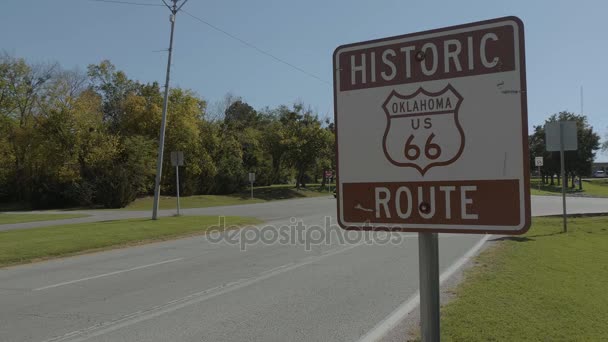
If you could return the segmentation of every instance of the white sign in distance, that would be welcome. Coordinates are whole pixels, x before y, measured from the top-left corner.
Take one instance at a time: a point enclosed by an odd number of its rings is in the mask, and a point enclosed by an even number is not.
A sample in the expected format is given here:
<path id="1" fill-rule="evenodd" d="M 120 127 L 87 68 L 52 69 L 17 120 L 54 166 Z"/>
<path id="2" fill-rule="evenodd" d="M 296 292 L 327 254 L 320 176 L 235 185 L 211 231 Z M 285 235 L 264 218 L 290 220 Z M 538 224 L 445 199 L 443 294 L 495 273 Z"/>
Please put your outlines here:
<path id="1" fill-rule="evenodd" d="M 171 162 L 172 166 L 183 166 L 184 164 L 184 155 L 183 151 L 173 151 L 175 152 L 171 152 Z"/>
<path id="2" fill-rule="evenodd" d="M 434 232 L 522 234 L 530 227 L 529 162 L 523 23 L 518 18 L 507 17 L 482 22 L 340 46 L 334 53 L 334 86 L 338 192 L 338 222 L 344 229 Z"/>
<path id="3" fill-rule="evenodd" d="M 546 151 L 560 151 L 561 148 L 560 135 L 563 135 L 564 151 L 578 150 L 577 137 L 577 127 L 575 121 L 558 121 L 556 122 L 552 122 L 545 124 L 546 146 Z"/>
<path id="4" fill-rule="evenodd" d="M 255 182 L 255 173 L 249 173 L 248 175 L 249 179 L 250 184 L 251 183 Z"/>

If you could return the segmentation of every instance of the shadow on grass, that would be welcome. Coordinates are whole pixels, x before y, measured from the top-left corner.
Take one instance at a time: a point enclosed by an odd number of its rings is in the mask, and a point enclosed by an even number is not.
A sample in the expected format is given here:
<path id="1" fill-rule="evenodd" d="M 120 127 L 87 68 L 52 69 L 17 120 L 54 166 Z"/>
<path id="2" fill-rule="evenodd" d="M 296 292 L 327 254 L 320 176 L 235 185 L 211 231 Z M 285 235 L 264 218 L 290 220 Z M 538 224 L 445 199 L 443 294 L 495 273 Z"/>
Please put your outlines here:
<path id="1" fill-rule="evenodd" d="M 26 203 L 22 202 L 10 202 L 8 203 L 0 203 L 0 212 L 13 211 L 27 211 L 32 210 L 30 205 Z"/>
<path id="2" fill-rule="evenodd" d="M 535 240 L 528 237 L 507 236 L 506 236 L 504 237 L 502 237 L 489 240 L 492 241 L 507 241 L 524 242 L 535 241 Z"/>
<path id="3" fill-rule="evenodd" d="M 561 232 L 557 232 L 546 234 L 531 235 L 530 237 L 534 238 L 535 237 L 548 237 L 555 236 L 563 234 L 563 232 L 559 231 Z"/>
<path id="4" fill-rule="evenodd" d="M 267 201 L 274 200 L 281 200 L 288 199 L 303 198 L 308 197 L 302 192 L 306 191 L 311 192 L 321 192 L 320 187 L 315 186 L 307 188 L 302 188 L 298 191 L 295 187 L 278 187 L 256 188 L 254 190 L 254 199 L 259 199 Z M 231 195 L 228 195 L 234 197 L 244 200 L 250 199 L 251 194 L 249 191 L 240 193 Z"/>
<path id="5" fill-rule="evenodd" d="M 312 184 L 307 187 L 297 190 L 294 185 L 264 186 L 254 188 L 254 199 L 265 201 L 296 199 L 317 196 L 324 194 L 331 195 L 326 186 L 322 187 L 318 184 Z M 100 205 L 95 205 L 87 207 L 58 207 L 39 210 L 49 210 L 66 212 L 84 210 L 99 210 L 103 209 L 112 210 L 117 210 L 122 208 L 107 208 Z M 0 212 L 9 211 L 29 211 L 33 209 L 26 203 L 0 203 Z M 246 190 L 238 193 L 223 195 L 219 196 L 231 197 L 240 200 L 248 200 L 252 197 L 249 188 Z M 146 196 L 135 200 L 147 200 Z M 128 208 L 136 202 L 132 202 L 126 207 Z M 165 196 L 161 196 L 161 200 L 166 200 Z M 333 191 L 334 186 L 330 187 Z M 167 199 L 173 200 L 172 197 Z"/>

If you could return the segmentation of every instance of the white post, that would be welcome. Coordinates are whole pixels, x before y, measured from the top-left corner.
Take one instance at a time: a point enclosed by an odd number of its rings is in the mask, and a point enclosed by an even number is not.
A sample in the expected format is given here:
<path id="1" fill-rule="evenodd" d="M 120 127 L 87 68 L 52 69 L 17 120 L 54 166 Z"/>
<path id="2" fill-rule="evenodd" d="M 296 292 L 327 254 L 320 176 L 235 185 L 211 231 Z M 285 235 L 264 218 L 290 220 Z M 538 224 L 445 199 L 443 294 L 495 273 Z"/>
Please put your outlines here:
<path id="1" fill-rule="evenodd" d="M 176 165 L 176 180 L 177 198 L 177 216 L 180 216 L 180 195 L 179 190 L 180 192 L 179 179 L 179 167 L 180 166 Z"/>

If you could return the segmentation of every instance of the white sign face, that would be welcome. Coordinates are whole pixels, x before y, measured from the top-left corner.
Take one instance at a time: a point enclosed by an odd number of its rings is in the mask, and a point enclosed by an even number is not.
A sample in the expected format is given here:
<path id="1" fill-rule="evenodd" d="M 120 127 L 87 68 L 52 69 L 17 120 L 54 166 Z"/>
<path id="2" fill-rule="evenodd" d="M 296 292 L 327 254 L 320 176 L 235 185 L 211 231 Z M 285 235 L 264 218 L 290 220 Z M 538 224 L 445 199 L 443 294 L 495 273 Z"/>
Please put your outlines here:
<path id="1" fill-rule="evenodd" d="M 523 24 L 518 18 L 508 17 L 483 22 L 341 46 L 334 52 L 334 83 L 338 194 L 338 222 L 345 229 L 381 229 L 403 231 L 521 234 L 530 226 L 530 210 L 527 111 Z"/>
<path id="2" fill-rule="evenodd" d="M 535 157 L 535 166 L 538 167 L 542 167 L 543 165 L 543 157 Z"/>
<path id="3" fill-rule="evenodd" d="M 560 135 L 563 135 L 564 151 L 578 150 L 577 141 L 577 129 L 575 121 L 560 121 L 558 122 L 553 122 L 545 124 L 546 146 L 547 151 L 560 151 L 561 142 L 560 141 Z"/>
<path id="4" fill-rule="evenodd" d="M 255 183 L 255 173 L 249 173 L 249 182 L 253 183 L 254 181 Z"/>

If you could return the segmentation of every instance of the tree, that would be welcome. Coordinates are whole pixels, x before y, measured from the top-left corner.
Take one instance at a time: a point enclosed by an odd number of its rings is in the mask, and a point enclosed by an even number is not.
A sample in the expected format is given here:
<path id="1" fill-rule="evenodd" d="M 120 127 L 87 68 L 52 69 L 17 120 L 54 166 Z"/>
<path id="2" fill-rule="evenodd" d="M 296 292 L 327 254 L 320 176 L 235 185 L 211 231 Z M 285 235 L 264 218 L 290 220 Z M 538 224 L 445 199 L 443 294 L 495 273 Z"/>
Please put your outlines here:
<path id="1" fill-rule="evenodd" d="M 296 170 L 296 188 L 305 187 L 305 175 L 316 163 L 320 152 L 327 148 L 327 144 L 329 140 L 326 136 L 330 133 L 323 128 L 317 116 L 313 114 L 310 109 L 305 110 L 302 104 L 295 104 L 292 112 L 285 113 L 281 118 L 286 127 L 286 135 L 287 157 Z"/>
<path id="2" fill-rule="evenodd" d="M 99 65 L 88 65 L 88 74 L 90 78 L 92 86 L 101 96 L 103 105 L 104 121 L 108 123 L 111 132 L 115 133 L 119 131 L 121 122 L 125 113 L 124 102 L 128 95 L 135 92 L 140 85 L 136 82 L 129 79 L 123 71 L 118 71 L 114 65 L 109 60 L 104 60 Z"/>
<path id="3" fill-rule="evenodd" d="M 170 90 L 165 147 L 163 174 L 163 180 L 162 185 L 164 189 L 168 189 L 168 193 L 172 194 L 176 194 L 175 181 L 175 168 L 171 166 L 170 159 L 170 151 L 183 151 L 185 160 L 184 166 L 180 171 L 181 192 L 185 195 L 191 195 L 195 193 L 198 186 L 198 182 L 205 166 L 201 165 L 201 161 L 204 157 L 201 144 L 197 144 L 201 135 L 201 128 L 199 124 L 203 119 L 205 114 L 206 102 L 197 97 L 193 92 L 178 88 L 174 88 Z"/>
<path id="4" fill-rule="evenodd" d="M 266 124 L 266 129 L 263 130 L 263 136 L 262 141 L 264 149 L 267 152 L 270 159 L 271 168 L 270 173 L 270 183 L 274 184 L 286 182 L 290 177 L 287 167 L 286 155 L 289 147 L 287 143 L 287 131 L 283 123 L 277 118 L 276 113 L 270 113 L 269 116 L 271 118 L 270 122 Z M 278 109 L 287 111 L 289 110 L 285 107 Z"/>
<path id="5" fill-rule="evenodd" d="M 534 126 L 534 133 L 529 136 L 530 165 L 534 165 L 534 157 L 543 157 L 543 166 L 541 169 L 542 182 L 545 184 L 550 183 L 550 185 L 554 185 L 554 175 L 559 174 L 560 170 L 559 155 L 546 151 L 544 125 L 537 126 Z"/>
<path id="6" fill-rule="evenodd" d="M 7 176 L 11 179 L 4 188 L 5 193 L 14 194 L 17 201 L 29 201 L 32 197 L 35 156 L 40 155 L 39 146 L 35 143 L 38 139 L 36 121 L 39 114 L 39 104 L 46 96 L 47 90 L 46 86 L 59 67 L 55 64 L 44 64 L 28 65 L 24 59 L 20 59 L 4 54 L 0 59 L 0 115 L 2 119 L 2 128 L 5 138 L 4 142 L 8 144 L 3 147 L 7 154 L 4 162 L 9 160 L 13 162 L 12 172 Z"/>
<path id="7" fill-rule="evenodd" d="M 240 99 L 231 104 L 227 109 L 225 113 L 224 119 L 224 123 L 231 129 L 242 129 L 246 127 L 250 127 L 255 126 L 257 117 L 257 112 L 248 104 Z"/>
<path id="8" fill-rule="evenodd" d="M 590 174 L 593 162 L 597 151 L 600 147 L 600 138 L 598 134 L 594 132 L 593 128 L 588 122 L 587 117 L 583 115 L 578 115 L 567 111 L 563 111 L 553 115 L 546 120 L 545 123 L 560 121 L 575 121 L 577 128 L 577 137 L 578 149 L 575 151 L 570 151 L 565 154 L 565 165 L 566 179 L 561 181 L 567 182 L 570 175 L 572 179 L 571 187 L 574 187 L 574 178 L 579 177 L 579 189 L 582 190 L 582 177 Z M 557 156 L 559 162 L 559 153 L 552 154 Z"/>
<path id="9" fill-rule="evenodd" d="M 0 200 L 26 202 L 37 208 L 58 207 L 72 205 L 88 206 L 97 205 L 114 208 L 127 205 L 138 196 L 150 194 L 153 188 L 156 153 L 163 101 L 159 83 L 141 83 L 131 79 L 108 60 L 89 66 L 86 72 L 62 69 L 56 64 L 32 64 L 5 54 L 0 56 Z M 301 104 L 256 110 L 242 99 L 229 93 L 217 106 L 215 116 L 209 117 L 206 101 L 189 89 L 172 88 L 169 97 L 162 188 L 164 194 L 175 194 L 174 169 L 170 164 L 170 151 L 185 151 L 185 166 L 180 170 L 181 194 L 235 193 L 247 185 L 247 172 L 256 172 L 256 184 L 286 183 L 295 178 L 298 189 L 335 166 L 333 125 L 329 122 L 321 122 L 315 113 Z"/>
<path id="10" fill-rule="evenodd" d="M 100 166 L 95 177 L 96 197 L 96 201 L 107 208 L 118 208 L 126 206 L 134 200 L 139 194 L 150 192 L 153 185 L 153 180 L 155 173 L 155 142 L 142 136 L 133 136 L 121 139 L 115 155 L 110 158 L 103 161 Z"/>
<path id="11" fill-rule="evenodd" d="M 243 167 L 242 159 L 243 157 L 242 150 L 239 141 L 230 131 L 222 136 L 222 138 L 219 142 L 218 148 L 215 155 L 217 169 L 217 173 L 215 177 L 214 192 L 222 194 L 226 194 L 235 192 L 243 187 L 246 182 L 245 175 L 246 171 Z"/>

